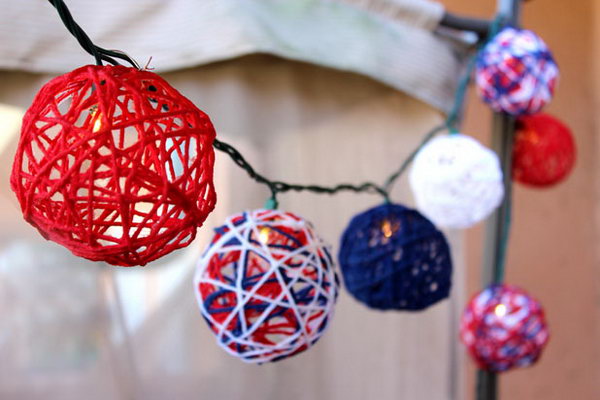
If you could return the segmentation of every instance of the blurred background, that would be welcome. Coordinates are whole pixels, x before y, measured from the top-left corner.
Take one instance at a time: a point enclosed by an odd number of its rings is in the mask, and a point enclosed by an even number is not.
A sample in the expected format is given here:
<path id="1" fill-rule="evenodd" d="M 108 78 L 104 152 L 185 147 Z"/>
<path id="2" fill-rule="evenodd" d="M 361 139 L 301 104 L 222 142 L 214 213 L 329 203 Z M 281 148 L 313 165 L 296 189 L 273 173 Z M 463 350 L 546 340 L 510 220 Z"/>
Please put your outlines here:
<path id="1" fill-rule="evenodd" d="M 371 311 L 341 292 L 332 326 L 313 349 L 285 361 L 261 366 L 244 364 L 219 350 L 195 303 L 192 281 L 196 260 L 217 226 L 231 213 L 262 206 L 269 193 L 252 181 L 224 155 L 218 153 L 215 169 L 218 203 L 193 244 L 143 268 L 120 268 L 87 261 L 44 239 L 23 220 L 8 181 L 23 114 L 42 85 L 52 77 L 93 61 L 69 35 L 51 6 L 43 0 L 0 1 L 0 227 L 0 399 L 205 399 L 458 399 L 473 399 L 475 370 L 458 339 L 458 320 L 466 299 L 479 289 L 483 241 L 483 225 L 464 231 L 448 231 L 455 265 L 452 297 L 418 314 Z M 473 38 L 438 28 L 444 9 L 463 15 L 491 19 L 497 7 L 494 0 L 310 0 L 116 1 L 93 2 L 76 0 L 67 1 L 76 19 L 99 46 L 122 49 L 143 64 L 152 56 L 151 66 L 211 117 L 220 138 L 235 145 L 257 169 L 278 180 L 329 185 L 341 182 L 381 181 L 405 159 L 426 131 L 443 120 Z M 569 180 L 548 190 L 534 190 L 515 185 L 514 213 L 507 268 L 507 281 L 525 288 L 545 306 L 552 338 L 540 362 L 534 367 L 506 373 L 500 379 L 501 399 L 600 399 L 600 317 L 598 241 L 600 221 L 596 131 L 600 93 L 599 2 L 592 0 L 561 1 L 531 0 L 524 3 L 522 22 L 546 40 L 562 70 L 556 97 L 547 110 L 572 128 L 578 147 L 577 165 Z M 351 217 L 380 201 L 372 195 L 340 194 L 333 197 L 294 193 L 281 196 L 281 208 L 306 217 L 337 252 L 339 236 Z M 490 143 L 491 113 L 471 91 L 464 118 L 463 132 Z M 405 178 L 392 193 L 397 202 L 414 204 Z"/>

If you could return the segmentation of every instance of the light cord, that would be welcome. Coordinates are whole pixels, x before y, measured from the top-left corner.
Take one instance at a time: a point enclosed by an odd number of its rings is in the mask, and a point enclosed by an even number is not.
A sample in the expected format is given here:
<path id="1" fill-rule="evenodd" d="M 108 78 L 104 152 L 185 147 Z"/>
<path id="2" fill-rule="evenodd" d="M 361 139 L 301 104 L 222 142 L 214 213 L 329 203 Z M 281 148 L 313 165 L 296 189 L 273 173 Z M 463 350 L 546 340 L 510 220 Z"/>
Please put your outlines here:
<path id="1" fill-rule="evenodd" d="M 119 65 L 119 62 L 115 59 L 120 59 L 127 62 L 137 69 L 140 69 L 138 63 L 124 53 L 116 50 L 108 50 L 95 45 L 84 31 L 75 21 L 71 13 L 65 3 L 61 0 L 48 0 L 57 11 L 63 23 L 67 29 L 77 40 L 82 48 L 87 52 L 94 57 L 97 65 L 103 65 L 103 61 L 107 62 L 114 65 Z"/>
<path id="2" fill-rule="evenodd" d="M 213 144 L 214 148 L 225 153 L 256 182 L 267 186 L 271 193 L 268 203 L 268 208 L 278 208 L 277 194 L 291 191 L 306 191 L 318 194 L 326 194 L 331 195 L 344 191 L 349 191 L 357 193 L 368 193 L 381 195 L 385 202 L 390 202 L 389 194 L 393 185 L 404 173 L 418 152 L 437 134 L 446 129 L 451 133 L 456 133 L 466 94 L 476 62 L 476 53 L 469 60 L 457 87 L 452 107 L 444 123 L 427 132 L 419 144 L 402 163 L 399 168 L 388 177 L 382 187 L 372 182 L 366 182 L 356 185 L 347 183 L 343 183 L 332 186 L 308 185 L 294 184 L 281 181 L 271 180 L 256 171 L 240 152 L 231 145 L 222 141 L 215 139 Z M 121 51 L 103 49 L 95 45 L 84 31 L 75 21 L 68 8 L 62 0 L 48 0 L 56 9 L 66 28 L 77 40 L 83 49 L 94 57 L 97 65 L 103 65 L 103 61 L 115 65 L 119 65 L 118 59 L 128 62 L 135 68 L 140 69 L 138 63 Z M 493 36 L 498 30 L 500 19 L 496 18 L 491 24 L 488 38 Z"/>

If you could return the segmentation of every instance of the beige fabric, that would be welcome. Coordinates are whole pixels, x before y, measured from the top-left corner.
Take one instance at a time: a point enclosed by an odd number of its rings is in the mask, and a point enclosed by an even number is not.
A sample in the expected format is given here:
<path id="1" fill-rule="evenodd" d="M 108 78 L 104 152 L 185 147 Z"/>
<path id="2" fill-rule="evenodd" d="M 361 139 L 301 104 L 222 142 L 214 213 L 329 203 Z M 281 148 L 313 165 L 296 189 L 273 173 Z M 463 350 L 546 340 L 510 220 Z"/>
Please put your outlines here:
<path id="1" fill-rule="evenodd" d="M 462 291 L 462 264 L 459 238 L 451 234 L 456 271 L 453 298 L 418 314 L 369 311 L 342 291 L 330 329 L 314 348 L 292 359 L 262 366 L 250 366 L 232 358 L 217 347 L 195 304 L 191 280 L 195 259 L 212 234 L 210 228 L 235 211 L 262 206 L 269 193 L 251 180 L 220 152 L 216 162 L 217 208 L 193 245 L 143 269 L 101 268 L 73 257 L 57 246 L 46 242 L 21 219 L 7 181 L 15 139 L 1 155 L 0 228 L 0 307 L 9 277 L 19 274 L 20 280 L 11 286 L 10 308 L 17 319 L 8 321 L 0 309 L 0 399 L 31 399 L 43 393 L 44 399 L 162 399 L 327 400 L 458 399 L 457 301 Z M 443 118 L 435 109 L 368 78 L 266 56 L 254 56 L 165 75 L 168 80 L 211 115 L 221 138 L 236 145 L 258 170 L 287 181 L 326 184 L 372 180 L 380 182 L 405 158 L 426 130 Z M 333 245 L 335 255 L 340 234 L 353 215 L 381 201 L 374 195 L 341 194 L 334 197 L 294 193 L 281 196 L 281 207 L 310 219 L 321 235 Z M 43 79 L 33 74 L 0 72 L 0 102 L 25 107 Z M 32 306 L 50 310 L 85 299 L 85 319 L 75 312 L 27 314 Z M 408 187 L 404 178 L 393 192 L 394 200 L 411 203 Z M 111 290 L 116 278 L 121 299 Z M 54 263 L 61 272 L 61 279 L 55 278 Z M 11 268 L 11 255 L 21 260 Z M 42 262 L 22 254 L 38 254 Z M 89 280 L 98 284 L 92 291 Z"/>
<path id="2" fill-rule="evenodd" d="M 461 65 L 463 50 L 433 32 L 443 13 L 442 5 L 428 0 L 156 0 L 133 1 L 114 0 L 90 1 L 66 1 L 78 22 L 100 47 L 124 50 L 143 65 L 153 56 L 152 66 L 159 72 L 178 69 L 253 53 L 268 53 L 287 58 L 364 74 L 420 99 L 442 110 L 449 110 L 457 75 Z M 81 65 L 95 62 L 84 52 L 63 26 L 54 9 L 44 0 L 13 1 L 0 0 L 0 68 L 59 73 L 71 70 Z"/>

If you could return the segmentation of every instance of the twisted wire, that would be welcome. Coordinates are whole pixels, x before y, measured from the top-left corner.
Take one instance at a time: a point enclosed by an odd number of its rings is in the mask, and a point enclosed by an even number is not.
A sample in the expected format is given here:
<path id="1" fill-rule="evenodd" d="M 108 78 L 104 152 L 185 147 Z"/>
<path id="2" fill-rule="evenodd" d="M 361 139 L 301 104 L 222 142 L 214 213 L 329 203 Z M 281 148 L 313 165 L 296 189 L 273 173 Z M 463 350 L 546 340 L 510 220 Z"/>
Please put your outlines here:
<path id="1" fill-rule="evenodd" d="M 84 31 L 75 21 L 70 11 L 66 5 L 62 0 L 48 0 L 52 6 L 56 9 L 63 23 L 67 29 L 77 40 L 80 45 L 84 50 L 95 58 L 97 65 L 103 65 L 103 61 L 107 62 L 114 65 L 119 65 L 119 62 L 115 59 L 120 59 L 129 63 L 135 68 L 140 69 L 138 63 L 121 51 L 104 49 L 95 45 Z"/>
<path id="2" fill-rule="evenodd" d="M 231 145 L 216 139 L 213 144 L 216 149 L 225 153 L 255 181 L 268 187 L 271 193 L 269 204 L 274 208 L 278 207 L 277 194 L 292 191 L 306 191 L 314 193 L 332 195 L 342 191 L 349 191 L 357 193 L 368 193 L 382 195 L 385 201 L 389 203 L 389 193 L 395 181 L 402 176 L 420 149 L 426 144 L 438 133 L 445 129 L 455 132 L 467 88 L 470 82 L 470 77 L 475 64 L 475 55 L 469 61 L 457 89 L 453 106 L 446 119 L 444 124 L 437 126 L 425 134 L 418 146 L 413 150 L 396 171 L 390 175 L 382 186 L 372 182 L 366 182 L 359 184 L 342 183 L 332 186 L 325 186 L 310 184 L 306 185 L 289 183 L 275 180 L 271 180 L 256 171 L 240 152 Z M 79 25 L 75 22 L 71 13 L 62 0 L 48 0 L 56 9 L 65 26 L 78 41 L 82 48 L 96 59 L 96 63 L 101 66 L 103 61 L 115 65 L 119 65 L 118 59 L 123 60 L 131 64 L 134 68 L 140 69 L 139 64 L 121 51 L 103 49 L 95 45 Z M 497 31 L 498 18 L 490 24 L 490 36 Z"/>
<path id="3" fill-rule="evenodd" d="M 293 184 L 280 181 L 272 181 L 257 172 L 247 161 L 238 150 L 229 144 L 215 138 L 213 145 L 216 149 L 225 153 L 254 180 L 259 183 L 267 185 L 271 193 L 271 199 L 273 208 L 277 208 L 278 204 L 276 197 L 278 193 L 282 193 L 290 191 L 309 191 L 315 193 L 332 195 L 342 191 L 363 192 L 376 193 L 382 195 L 386 201 L 389 200 L 388 192 L 383 188 L 371 182 L 367 182 L 357 185 L 344 183 L 329 187 L 327 186 Z"/>

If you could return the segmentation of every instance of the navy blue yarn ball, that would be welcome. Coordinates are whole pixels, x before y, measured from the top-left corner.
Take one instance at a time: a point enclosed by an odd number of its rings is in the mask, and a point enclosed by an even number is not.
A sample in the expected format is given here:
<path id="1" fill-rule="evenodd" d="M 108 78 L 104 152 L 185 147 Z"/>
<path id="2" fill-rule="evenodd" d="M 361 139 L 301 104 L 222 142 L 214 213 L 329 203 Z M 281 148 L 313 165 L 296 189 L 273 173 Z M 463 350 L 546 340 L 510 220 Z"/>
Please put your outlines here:
<path id="1" fill-rule="evenodd" d="M 447 297 L 451 287 L 452 262 L 449 247 L 443 234 L 427 219 L 417 211 L 397 204 L 383 204 L 360 214 L 353 218 L 343 234 L 339 254 L 339 262 L 346 288 L 356 299 L 372 308 L 383 310 L 421 310 Z"/>

